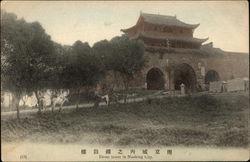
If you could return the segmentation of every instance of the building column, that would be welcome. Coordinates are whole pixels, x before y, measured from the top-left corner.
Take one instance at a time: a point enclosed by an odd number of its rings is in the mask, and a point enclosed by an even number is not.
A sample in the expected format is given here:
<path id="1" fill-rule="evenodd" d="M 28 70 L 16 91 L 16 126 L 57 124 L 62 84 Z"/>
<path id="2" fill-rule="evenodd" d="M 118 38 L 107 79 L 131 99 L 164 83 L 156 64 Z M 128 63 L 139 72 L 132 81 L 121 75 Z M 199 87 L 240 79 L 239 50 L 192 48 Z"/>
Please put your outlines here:
<path id="1" fill-rule="evenodd" d="M 169 90 L 174 90 L 175 89 L 174 78 L 174 70 L 172 69 L 170 70 L 169 81 Z"/>
<path id="2" fill-rule="evenodd" d="M 204 80 L 205 78 L 205 67 L 206 66 L 202 65 L 202 63 L 198 63 L 198 68 L 196 72 L 197 78 L 196 76 L 197 82 L 197 88 L 199 88 L 199 85 L 202 90 L 206 89 L 205 88 Z"/>
<path id="3" fill-rule="evenodd" d="M 169 87 L 170 83 L 169 85 L 170 81 L 169 77 L 170 78 L 169 76 L 169 72 L 166 72 L 164 76 L 165 83 L 164 86 L 165 89 L 168 90 L 170 89 L 170 85 Z"/>

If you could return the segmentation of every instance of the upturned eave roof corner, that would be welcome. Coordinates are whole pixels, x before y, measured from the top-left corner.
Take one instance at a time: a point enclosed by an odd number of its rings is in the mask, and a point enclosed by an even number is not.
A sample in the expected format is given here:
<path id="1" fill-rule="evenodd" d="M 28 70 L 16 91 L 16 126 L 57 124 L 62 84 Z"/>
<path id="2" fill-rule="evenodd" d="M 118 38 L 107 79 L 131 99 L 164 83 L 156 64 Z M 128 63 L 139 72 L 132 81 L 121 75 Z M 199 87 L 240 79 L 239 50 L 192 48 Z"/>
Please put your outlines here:
<path id="1" fill-rule="evenodd" d="M 197 24 L 196 23 L 193 29 L 195 29 L 200 26 L 200 23 Z"/>
<path id="2" fill-rule="evenodd" d="M 202 43 L 206 42 L 209 38 L 209 37 L 205 38 L 200 40 L 204 40 L 203 41 Z"/>
<path id="3" fill-rule="evenodd" d="M 120 29 L 121 32 L 128 33 L 126 32 L 134 28 L 136 25 L 135 25 L 131 27 L 126 29 Z"/>

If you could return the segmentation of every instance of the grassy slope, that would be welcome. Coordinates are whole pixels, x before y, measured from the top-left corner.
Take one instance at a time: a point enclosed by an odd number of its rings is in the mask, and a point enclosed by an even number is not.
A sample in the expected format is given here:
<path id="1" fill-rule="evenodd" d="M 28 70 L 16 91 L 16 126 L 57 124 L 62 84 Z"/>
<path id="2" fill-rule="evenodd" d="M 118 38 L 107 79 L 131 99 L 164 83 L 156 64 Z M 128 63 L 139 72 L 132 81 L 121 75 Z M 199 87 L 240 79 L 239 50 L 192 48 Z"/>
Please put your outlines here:
<path id="1" fill-rule="evenodd" d="M 138 103 L 134 103 L 123 105 L 113 105 L 109 107 L 101 107 L 97 109 L 87 108 L 76 110 L 65 110 L 60 114 L 57 113 L 53 115 L 49 112 L 42 114 L 41 116 L 33 115 L 28 118 L 22 119 L 20 125 L 14 119 L 6 119 L 1 121 L 2 141 L 11 141 L 28 140 L 36 142 L 65 143 L 94 144 L 110 145 L 129 146 L 144 146 L 164 146 L 183 145 L 188 146 L 192 145 L 211 146 L 248 146 L 248 139 L 249 97 L 246 95 L 239 95 L 232 94 L 225 96 L 220 96 L 216 98 L 212 96 L 205 95 L 197 97 L 172 98 L 162 99 L 155 99 L 150 101 Z"/>

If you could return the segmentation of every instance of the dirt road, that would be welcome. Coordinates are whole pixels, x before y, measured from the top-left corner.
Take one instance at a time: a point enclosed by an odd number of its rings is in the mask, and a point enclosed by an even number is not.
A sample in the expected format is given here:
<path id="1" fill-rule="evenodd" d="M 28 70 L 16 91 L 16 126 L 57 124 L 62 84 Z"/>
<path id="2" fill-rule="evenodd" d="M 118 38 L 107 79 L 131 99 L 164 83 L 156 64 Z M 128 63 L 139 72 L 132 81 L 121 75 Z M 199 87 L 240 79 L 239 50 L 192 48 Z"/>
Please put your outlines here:
<path id="1" fill-rule="evenodd" d="M 30 109 L 28 110 L 20 110 L 20 114 L 22 115 L 26 115 L 34 113 L 36 113 L 39 111 L 36 109 Z M 135 102 L 139 102 L 145 100 L 148 96 L 146 97 L 142 97 L 130 99 L 127 99 L 127 103 Z M 1 116 L 4 117 L 10 116 L 14 116 L 16 115 L 16 111 L 11 111 L 7 112 L 1 112 Z M 89 104 L 85 103 L 87 104 L 80 104 L 79 107 L 82 108 L 93 108 L 94 104 L 95 103 L 87 103 Z M 71 105 L 67 106 L 63 106 L 62 109 L 74 109 L 77 107 L 74 105 Z M 41 111 L 44 112 L 52 111 L 51 110 L 51 108 L 45 108 Z M 98 104 L 100 105 L 98 106 L 106 106 L 108 105 L 104 102 L 102 102 Z M 120 100 L 118 101 L 120 104 L 124 104 L 124 100 Z M 59 107 L 57 107 L 56 106 L 55 111 L 58 111 Z M 158 96 L 156 97 L 160 97 L 162 96 Z"/>
<path id="2" fill-rule="evenodd" d="M 157 95 L 153 94 L 148 96 L 133 98 L 128 98 L 126 102 L 129 103 L 136 102 L 140 102 L 148 99 L 149 98 L 164 98 L 173 97 L 173 95 L 166 94 L 164 95 Z M 200 93 L 192 94 L 192 96 L 198 96 L 202 95 L 207 94 L 215 96 L 225 96 L 225 97 L 229 95 L 229 96 L 236 95 L 245 95 L 249 96 L 249 93 L 245 92 L 229 93 L 214 93 L 202 92 Z M 20 110 L 20 114 L 22 115 L 26 115 L 34 113 L 36 113 L 39 111 L 36 109 L 31 109 L 29 110 Z M 10 116 L 14 116 L 16 115 L 16 111 L 11 111 L 7 112 L 1 112 L 1 116 L 4 117 Z M 87 103 L 85 104 L 80 104 L 79 107 L 82 108 L 92 108 L 94 105 L 94 103 Z M 69 106 L 63 106 L 62 110 L 63 109 L 73 109 L 77 107 L 75 105 L 71 105 Z M 51 111 L 51 108 L 45 108 L 45 109 L 41 111 L 45 112 Z M 98 105 L 102 106 L 106 106 L 108 105 L 104 102 L 102 102 Z M 174 97 L 186 97 L 182 95 L 176 95 L 175 93 Z M 124 104 L 124 100 L 120 100 L 118 101 L 120 104 Z M 55 110 L 56 112 L 58 109 L 58 107 L 56 107 Z"/>

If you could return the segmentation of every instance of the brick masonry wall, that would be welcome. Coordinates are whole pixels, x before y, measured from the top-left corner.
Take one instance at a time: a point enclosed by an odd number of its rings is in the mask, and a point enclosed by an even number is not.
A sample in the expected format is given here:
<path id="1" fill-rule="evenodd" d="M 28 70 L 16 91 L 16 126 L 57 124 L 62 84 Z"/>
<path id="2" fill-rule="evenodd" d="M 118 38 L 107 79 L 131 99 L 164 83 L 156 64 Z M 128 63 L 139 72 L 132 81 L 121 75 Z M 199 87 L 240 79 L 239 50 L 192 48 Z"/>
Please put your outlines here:
<path id="1" fill-rule="evenodd" d="M 249 55 L 241 53 L 227 53 L 222 56 L 210 56 L 198 54 L 176 53 L 167 53 L 163 54 L 157 53 L 145 52 L 145 56 L 147 57 L 148 62 L 146 67 L 142 71 L 144 81 L 141 86 L 145 85 L 146 81 L 147 72 L 152 68 L 159 68 L 163 72 L 165 81 L 165 89 L 170 90 L 174 90 L 174 74 L 175 68 L 179 65 L 184 63 L 190 65 L 193 69 L 196 75 L 197 85 L 204 87 L 205 79 L 205 74 L 210 70 L 215 70 L 219 74 L 220 80 L 228 80 L 234 78 L 238 78 L 249 77 Z M 204 70 L 204 72 L 201 71 Z"/>
<path id="2" fill-rule="evenodd" d="M 177 66 L 181 64 L 188 64 L 194 70 L 196 77 L 197 86 L 200 85 L 203 89 L 205 86 L 205 74 L 210 70 L 214 70 L 219 74 L 220 80 L 229 80 L 233 78 L 231 77 L 238 78 L 249 77 L 249 55 L 240 53 L 228 53 L 221 56 L 211 56 L 200 54 L 189 52 L 191 53 L 183 52 L 184 53 L 178 52 L 179 53 L 174 52 L 166 53 L 150 52 L 146 51 L 145 56 L 148 61 L 145 68 L 142 71 L 135 75 L 134 79 L 130 81 L 129 87 L 133 89 L 134 88 L 145 88 L 146 79 L 148 71 L 153 68 L 157 68 L 161 70 L 164 75 L 165 85 L 164 85 L 166 90 L 174 90 L 175 85 L 174 84 L 174 73 Z M 112 85 L 113 89 L 116 90 L 124 89 L 124 85 L 122 80 L 122 76 L 118 73 L 113 72 L 109 72 L 104 80 L 100 81 L 100 85 L 107 85 L 108 87 Z M 204 70 L 204 72 L 201 71 Z"/>

